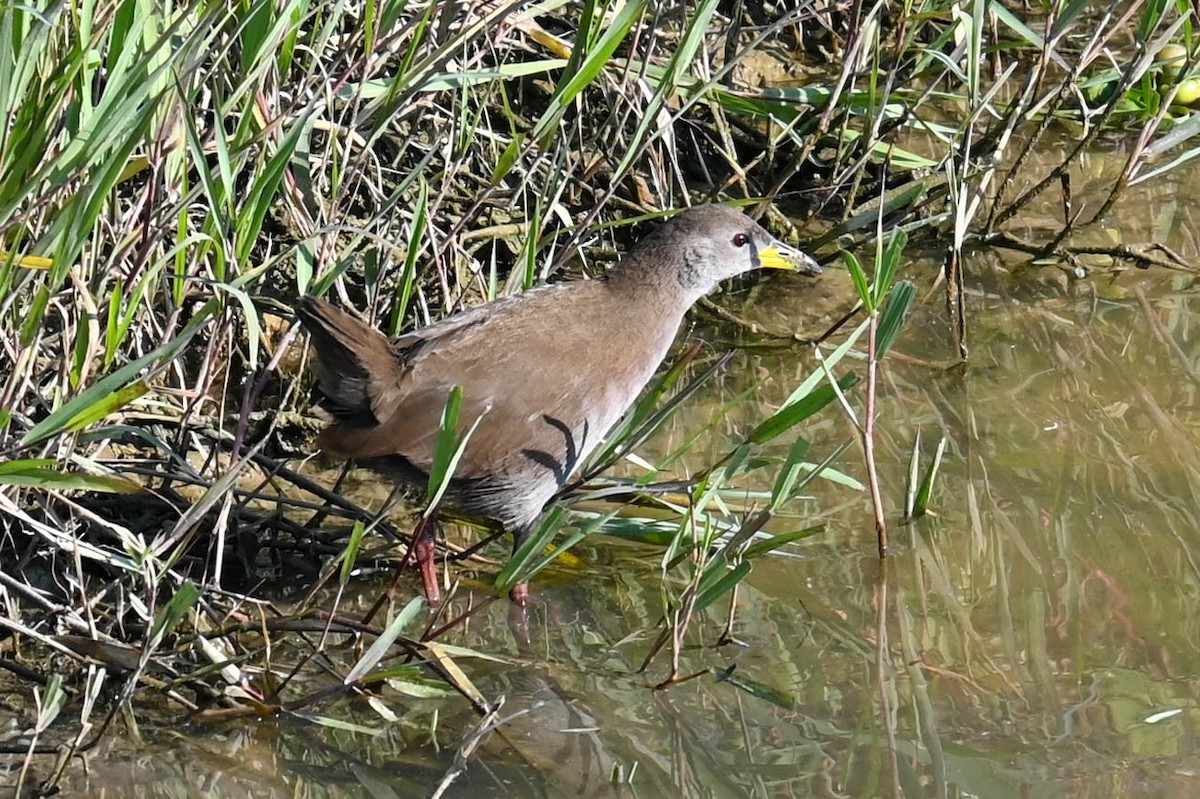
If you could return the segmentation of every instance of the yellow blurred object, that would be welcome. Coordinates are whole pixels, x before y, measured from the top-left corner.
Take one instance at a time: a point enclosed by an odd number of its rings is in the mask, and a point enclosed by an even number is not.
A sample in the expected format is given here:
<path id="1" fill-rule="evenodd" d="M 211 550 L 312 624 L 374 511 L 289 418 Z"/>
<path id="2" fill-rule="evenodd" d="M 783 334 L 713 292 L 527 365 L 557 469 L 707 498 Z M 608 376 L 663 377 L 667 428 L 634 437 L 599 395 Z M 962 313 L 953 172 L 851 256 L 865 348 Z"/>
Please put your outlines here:
<path id="1" fill-rule="evenodd" d="M 20 267 L 31 269 L 47 270 L 53 267 L 53 260 L 42 256 L 26 255 L 16 255 L 4 250 L 0 250 L 0 264 L 6 263 L 12 260 L 14 264 Z"/>

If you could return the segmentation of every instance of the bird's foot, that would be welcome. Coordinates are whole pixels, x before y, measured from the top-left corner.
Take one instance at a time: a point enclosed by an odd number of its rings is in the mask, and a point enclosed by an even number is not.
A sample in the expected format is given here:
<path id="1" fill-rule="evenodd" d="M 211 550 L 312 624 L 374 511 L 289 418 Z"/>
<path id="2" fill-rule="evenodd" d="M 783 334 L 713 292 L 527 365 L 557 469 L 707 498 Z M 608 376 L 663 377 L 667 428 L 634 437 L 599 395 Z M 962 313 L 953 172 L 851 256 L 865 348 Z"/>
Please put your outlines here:
<path id="1" fill-rule="evenodd" d="M 527 583 L 522 583 L 515 586 L 510 590 L 509 595 L 512 602 L 521 607 L 527 607 L 531 602 L 529 589 Z"/>

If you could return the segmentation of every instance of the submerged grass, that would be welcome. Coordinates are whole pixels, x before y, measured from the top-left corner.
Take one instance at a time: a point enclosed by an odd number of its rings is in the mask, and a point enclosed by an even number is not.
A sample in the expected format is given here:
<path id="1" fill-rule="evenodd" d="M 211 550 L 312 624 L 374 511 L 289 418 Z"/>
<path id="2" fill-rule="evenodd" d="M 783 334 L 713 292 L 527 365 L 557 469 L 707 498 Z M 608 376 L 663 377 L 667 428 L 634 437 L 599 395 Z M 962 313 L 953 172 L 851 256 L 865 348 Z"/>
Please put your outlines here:
<path id="1" fill-rule="evenodd" d="M 1194 118 L 1171 103 L 1197 59 L 1167 79 L 1157 54 L 1177 40 L 1194 53 L 1194 20 L 1186 3 L 1056 3 L 1023 19 L 999 7 L 941 2 L 855 4 L 850 12 L 782 2 L 769 18 L 722 16 L 722 5 L 631 2 L 335 3 L 265 0 L 231 5 L 112 0 L 74 6 L 45 0 L 0 9 L 0 426 L 1 626 L 29 649 L 0 665 L 46 686 L 32 734 L 0 748 L 23 756 L 16 781 L 27 780 L 28 757 L 94 745 L 122 705 L 113 701 L 94 725 L 104 673 L 122 675 L 121 701 L 151 687 L 191 714 L 294 713 L 334 726 L 311 707 L 385 682 L 417 696 L 451 688 L 482 709 L 487 706 L 460 661 L 486 655 L 436 641 L 462 619 L 437 616 L 416 635 L 414 605 L 379 629 L 302 600 L 281 607 L 256 597 L 259 582 L 292 576 L 297 562 L 340 558 L 339 586 L 346 587 L 353 567 L 388 562 L 396 532 L 383 518 L 302 474 L 291 457 L 305 450 L 307 385 L 288 307 L 297 294 L 331 295 L 393 333 L 597 261 L 628 239 L 628 222 L 689 201 L 736 197 L 766 212 L 780 235 L 796 237 L 781 209 L 820 225 L 815 247 L 856 248 L 869 241 L 949 241 L 944 279 L 960 351 L 967 354 L 960 253 L 977 242 L 995 244 L 1070 268 L 1095 247 L 1072 239 L 1128 186 L 1193 157 Z M 834 401 L 849 409 L 857 342 L 867 336 L 868 387 L 913 298 L 895 246 L 877 258 L 875 286 L 856 270 L 866 321 L 839 343 L 779 410 L 688 481 L 664 483 L 694 440 L 653 464 L 636 451 L 724 360 L 680 359 L 582 471 L 594 479 L 621 458 L 644 467 L 640 480 L 575 485 L 567 503 L 590 514 L 574 528 L 558 509 L 497 577 L 500 591 L 527 578 L 596 529 L 664 545 L 661 638 L 674 654 L 663 684 L 685 679 L 682 655 L 690 617 L 734 596 L 753 559 L 814 532 L 808 527 L 768 535 L 763 528 L 842 452 L 813 454 L 796 427 Z M 1098 209 L 1071 206 L 1071 166 L 1085 149 L 1114 134 L 1134 139 L 1125 170 Z M 1057 187 L 1065 197 L 1062 225 L 1048 240 L 1028 241 L 1005 226 L 1034 198 Z M 1045 175 L 1027 178 L 1029 155 L 1051 126 L 1076 126 L 1078 146 Z M 374 641 L 331 687 L 320 667 L 332 637 Z M 834 68 L 809 71 L 803 87 L 778 86 L 768 45 Z M 1166 249 L 1126 242 L 1108 254 L 1141 265 L 1175 262 Z M 76 729 L 46 742 L 70 690 Z M 936 461 L 906 510 L 916 516 L 927 507 Z M 869 402 L 861 428 L 869 462 L 874 409 Z M 347 529 L 319 532 L 329 515 L 348 517 Z M 1122 69 L 1101 57 L 1117 48 L 1132 55 Z M 282 666 L 278 636 L 298 636 Z M 638 498 L 597 512 L 587 501 Z M 449 441 L 441 460 L 450 472 L 459 442 Z M 1087 91 L 1113 77 L 1102 103 Z M 1168 165 L 1151 165 L 1170 146 L 1179 155 Z M 51 652 L 75 659 L 71 669 L 49 660 Z M 825 472 L 853 489 L 853 476 Z M 382 665 L 396 651 L 411 662 Z"/>

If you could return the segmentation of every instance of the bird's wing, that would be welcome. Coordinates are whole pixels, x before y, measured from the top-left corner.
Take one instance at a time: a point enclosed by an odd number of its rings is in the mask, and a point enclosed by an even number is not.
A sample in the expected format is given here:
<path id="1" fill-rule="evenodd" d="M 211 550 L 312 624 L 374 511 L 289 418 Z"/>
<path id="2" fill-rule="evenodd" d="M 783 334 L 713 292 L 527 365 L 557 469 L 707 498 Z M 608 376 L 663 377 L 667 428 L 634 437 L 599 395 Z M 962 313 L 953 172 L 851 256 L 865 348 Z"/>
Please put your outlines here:
<path id="1" fill-rule="evenodd" d="M 622 414 L 653 373 L 673 336 L 674 326 L 665 332 L 624 318 L 623 311 L 596 301 L 604 288 L 600 285 L 573 285 L 568 304 L 554 287 L 523 296 L 520 303 L 503 303 L 486 313 L 468 312 L 465 319 L 450 317 L 455 327 L 435 325 L 394 342 L 405 365 L 400 379 L 378 389 L 371 402 L 380 427 L 358 434 L 353 449 L 359 458 L 398 454 L 425 471 L 432 462 L 446 401 L 456 385 L 464 391 L 459 420 L 460 435 L 479 422 L 455 473 L 463 478 L 503 476 L 516 470 L 528 476 L 528 461 L 550 472 L 561 485 Z"/>

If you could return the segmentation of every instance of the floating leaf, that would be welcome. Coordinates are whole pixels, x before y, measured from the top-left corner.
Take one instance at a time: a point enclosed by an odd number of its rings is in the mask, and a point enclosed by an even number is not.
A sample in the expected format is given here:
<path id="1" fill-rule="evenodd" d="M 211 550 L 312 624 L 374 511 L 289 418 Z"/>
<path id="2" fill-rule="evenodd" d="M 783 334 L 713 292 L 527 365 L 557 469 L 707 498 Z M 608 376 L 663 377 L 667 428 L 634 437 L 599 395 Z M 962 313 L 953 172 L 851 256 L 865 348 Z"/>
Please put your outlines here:
<path id="1" fill-rule="evenodd" d="M 718 683 L 727 683 L 758 698 L 784 709 L 791 710 L 796 707 L 796 700 L 792 695 L 769 686 L 761 682 L 738 675 L 733 667 L 726 669 L 711 669 Z"/>
<path id="2" fill-rule="evenodd" d="M 371 672 L 388 653 L 392 645 L 406 626 L 417 616 L 425 601 L 423 597 L 417 596 L 409 602 L 350 670 L 342 681 L 348 685 L 358 682 Z"/>
<path id="3" fill-rule="evenodd" d="M 325 716 L 297 712 L 293 712 L 291 716 L 331 729 L 372 736 L 376 736 L 383 732 L 384 728 L 371 727 Z"/>

